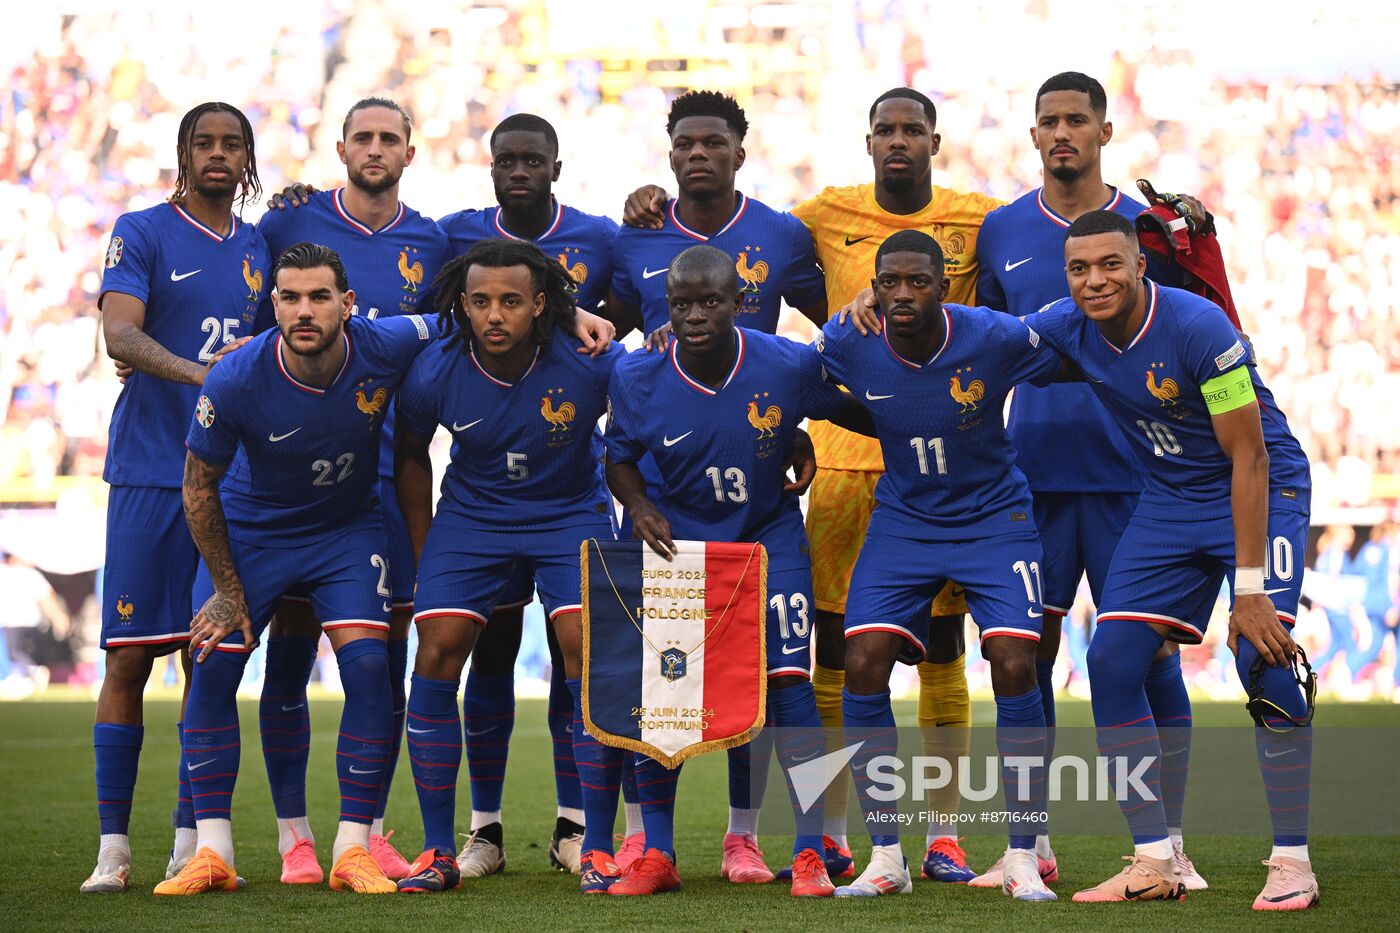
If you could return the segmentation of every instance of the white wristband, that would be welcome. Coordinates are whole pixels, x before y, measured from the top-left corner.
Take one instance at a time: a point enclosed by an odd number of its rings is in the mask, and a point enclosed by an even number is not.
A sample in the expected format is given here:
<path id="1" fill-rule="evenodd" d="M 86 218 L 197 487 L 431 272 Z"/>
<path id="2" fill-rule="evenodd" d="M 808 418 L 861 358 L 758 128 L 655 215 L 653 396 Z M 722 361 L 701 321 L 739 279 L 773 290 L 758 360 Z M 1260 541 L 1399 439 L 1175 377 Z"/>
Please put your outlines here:
<path id="1" fill-rule="evenodd" d="M 1250 595 L 1259 595 L 1264 593 L 1265 570 L 1261 567 L 1239 567 L 1235 569 L 1234 584 L 1234 592 L 1235 596 Z"/>

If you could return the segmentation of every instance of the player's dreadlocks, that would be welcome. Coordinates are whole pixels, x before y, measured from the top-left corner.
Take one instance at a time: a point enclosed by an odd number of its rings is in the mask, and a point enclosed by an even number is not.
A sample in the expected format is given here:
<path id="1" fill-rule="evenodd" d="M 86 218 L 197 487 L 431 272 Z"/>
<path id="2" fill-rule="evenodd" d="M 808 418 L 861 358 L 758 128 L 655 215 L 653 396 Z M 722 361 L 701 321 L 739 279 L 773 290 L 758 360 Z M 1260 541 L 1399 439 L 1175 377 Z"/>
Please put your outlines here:
<path id="1" fill-rule="evenodd" d="M 711 91 L 692 91 L 681 95 L 674 100 L 668 113 L 667 134 L 673 133 L 679 121 L 688 117 L 716 117 L 723 120 L 742 144 L 749 125 L 743 110 L 734 97 Z"/>
<path id="2" fill-rule="evenodd" d="M 182 202 L 190 193 L 190 170 L 193 134 L 199 120 L 205 113 L 226 112 L 234 114 L 240 125 L 247 157 L 244 172 L 239 184 L 238 201 L 240 208 L 247 200 L 256 200 L 262 191 L 257 173 L 253 131 L 247 118 L 238 108 L 223 102 L 213 101 L 200 104 L 186 113 L 180 123 L 177 136 L 177 155 L 178 171 L 174 191 L 169 200 L 177 203 Z"/>
<path id="3" fill-rule="evenodd" d="M 441 332 L 451 341 L 459 343 L 464 353 L 469 349 L 473 335 L 468 313 L 461 298 L 466 289 L 468 271 L 474 264 L 494 269 L 524 265 L 530 272 L 533 290 L 544 293 L 544 311 L 533 321 L 531 339 L 536 344 L 547 344 L 556 328 L 569 334 L 573 332 L 576 307 L 570 288 L 573 283 L 560 263 L 550 259 L 535 245 L 525 241 L 493 238 L 480 241 L 465 254 L 450 261 L 441 270 L 434 281 L 435 309 L 439 312 Z"/>

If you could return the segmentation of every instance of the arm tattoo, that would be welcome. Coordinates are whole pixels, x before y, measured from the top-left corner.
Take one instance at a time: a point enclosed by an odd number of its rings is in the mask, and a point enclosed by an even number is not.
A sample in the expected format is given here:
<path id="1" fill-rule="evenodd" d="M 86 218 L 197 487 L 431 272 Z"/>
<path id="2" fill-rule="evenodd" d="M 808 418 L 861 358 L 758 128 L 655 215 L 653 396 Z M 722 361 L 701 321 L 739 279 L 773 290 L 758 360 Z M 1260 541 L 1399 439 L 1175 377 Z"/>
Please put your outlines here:
<path id="1" fill-rule="evenodd" d="M 206 367 L 172 353 L 138 327 L 131 325 L 120 329 L 108 339 L 108 355 L 140 372 L 179 383 L 202 385 Z"/>
<path id="2" fill-rule="evenodd" d="M 226 594 L 242 592 L 242 586 L 233 563 L 224 513 L 219 496 L 219 482 L 226 470 L 208 463 L 191 453 L 187 452 L 182 492 L 185 515 L 192 537 L 205 561 L 217 591 Z"/>

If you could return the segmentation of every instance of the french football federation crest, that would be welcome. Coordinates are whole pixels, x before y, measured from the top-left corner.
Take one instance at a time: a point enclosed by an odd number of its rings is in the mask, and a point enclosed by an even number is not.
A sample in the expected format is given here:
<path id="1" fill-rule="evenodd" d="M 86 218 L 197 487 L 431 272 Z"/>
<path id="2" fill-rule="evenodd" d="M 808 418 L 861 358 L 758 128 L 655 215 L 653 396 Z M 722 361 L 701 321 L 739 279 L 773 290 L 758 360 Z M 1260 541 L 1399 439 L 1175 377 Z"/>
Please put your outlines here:
<path id="1" fill-rule="evenodd" d="M 248 302 L 257 302 L 263 289 L 264 281 L 262 269 L 254 270 L 251 264 L 252 256 L 245 256 L 242 263 L 242 272 L 245 283 L 249 290 L 247 297 Z"/>
<path id="2" fill-rule="evenodd" d="M 1179 395 L 1179 385 L 1172 377 L 1166 377 L 1159 383 L 1156 378 L 1155 370 L 1164 367 L 1164 362 L 1154 362 L 1146 372 L 1146 386 L 1149 392 L 1153 397 L 1157 398 L 1163 407 L 1174 406 Z"/>
<path id="3" fill-rule="evenodd" d="M 124 623 L 130 622 L 134 613 L 134 605 L 127 594 L 123 594 L 117 598 L 116 608 L 120 621 Z"/>
<path id="4" fill-rule="evenodd" d="M 412 261 L 412 255 L 417 253 L 417 249 L 410 247 L 406 247 L 398 254 L 397 268 L 404 281 L 402 291 L 409 293 L 416 293 L 423 282 L 425 273 L 421 261 Z"/>
<path id="5" fill-rule="evenodd" d="M 686 676 L 687 652 L 677 648 L 668 648 L 661 652 L 659 656 L 661 668 L 661 674 L 669 683 L 673 683 L 677 680 Z"/>
<path id="6" fill-rule="evenodd" d="M 775 437 L 775 429 L 780 426 L 782 419 L 782 413 L 779 405 L 771 404 L 761 413 L 759 404 L 760 394 L 754 393 L 754 400 L 749 402 L 747 406 L 747 415 L 749 423 L 759 431 L 758 438 L 770 438 Z M 761 397 L 767 398 L 770 393 L 764 392 Z"/>
<path id="7" fill-rule="evenodd" d="M 571 264 L 569 260 L 569 253 L 577 254 L 581 251 L 577 248 L 571 248 L 567 247 L 558 255 L 557 260 L 564 269 L 572 283 L 568 290 L 573 294 L 577 295 L 580 289 L 586 282 L 589 272 L 588 267 L 580 260 Z"/>
<path id="8" fill-rule="evenodd" d="M 104 264 L 105 268 L 110 269 L 116 267 L 120 262 L 123 256 L 124 246 L 123 240 L 121 236 L 113 236 L 110 241 L 105 256 Z"/>
<path id="9" fill-rule="evenodd" d="M 576 414 L 576 408 L 572 402 L 562 401 L 563 387 L 547 390 L 546 396 L 542 398 L 541 415 L 551 426 L 550 433 L 564 432 L 570 430 L 570 425 Z M 554 405 L 556 396 L 563 402 L 556 409 Z"/>
<path id="10" fill-rule="evenodd" d="M 387 404 L 389 396 L 388 390 L 382 386 L 374 390 L 373 394 L 366 396 L 365 389 L 371 380 L 367 380 L 358 384 L 357 390 L 355 394 L 356 407 L 363 413 L 369 416 L 372 424 L 377 415 L 381 413 Z"/>
<path id="11" fill-rule="evenodd" d="M 761 259 L 750 265 L 749 258 L 750 250 L 755 254 L 761 252 L 761 247 L 754 247 L 746 246 L 744 250 L 739 253 L 736 263 L 736 271 L 740 279 L 744 284 L 740 291 L 747 294 L 758 294 L 760 285 L 766 282 L 769 275 L 769 265 Z"/>
<path id="12" fill-rule="evenodd" d="M 979 379 L 972 379 L 964 389 L 962 382 L 962 375 L 971 375 L 971 367 L 957 369 L 954 376 L 950 378 L 949 393 L 953 400 L 961 405 L 960 414 L 969 414 L 977 411 L 979 402 L 985 397 L 985 383 Z"/>
<path id="13" fill-rule="evenodd" d="M 196 421 L 203 427 L 207 429 L 211 427 L 215 421 L 215 410 L 211 400 L 205 395 L 201 395 L 198 401 L 195 413 Z"/>

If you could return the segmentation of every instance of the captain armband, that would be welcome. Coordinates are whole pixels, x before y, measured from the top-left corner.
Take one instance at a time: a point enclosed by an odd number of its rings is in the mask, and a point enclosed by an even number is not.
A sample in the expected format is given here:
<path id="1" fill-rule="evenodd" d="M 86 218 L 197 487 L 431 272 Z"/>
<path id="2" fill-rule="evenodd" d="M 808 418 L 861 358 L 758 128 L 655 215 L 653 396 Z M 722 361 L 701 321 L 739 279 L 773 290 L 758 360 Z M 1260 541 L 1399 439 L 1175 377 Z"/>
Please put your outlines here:
<path id="1" fill-rule="evenodd" d="M 1212 378 L 1201 384 L 1200 390 L 1210 415 L 1220 415 L 1242 407 L 1256 400 L 1256 395 L 1248 367 L 1241 366 L 1227 373 Z"/>

